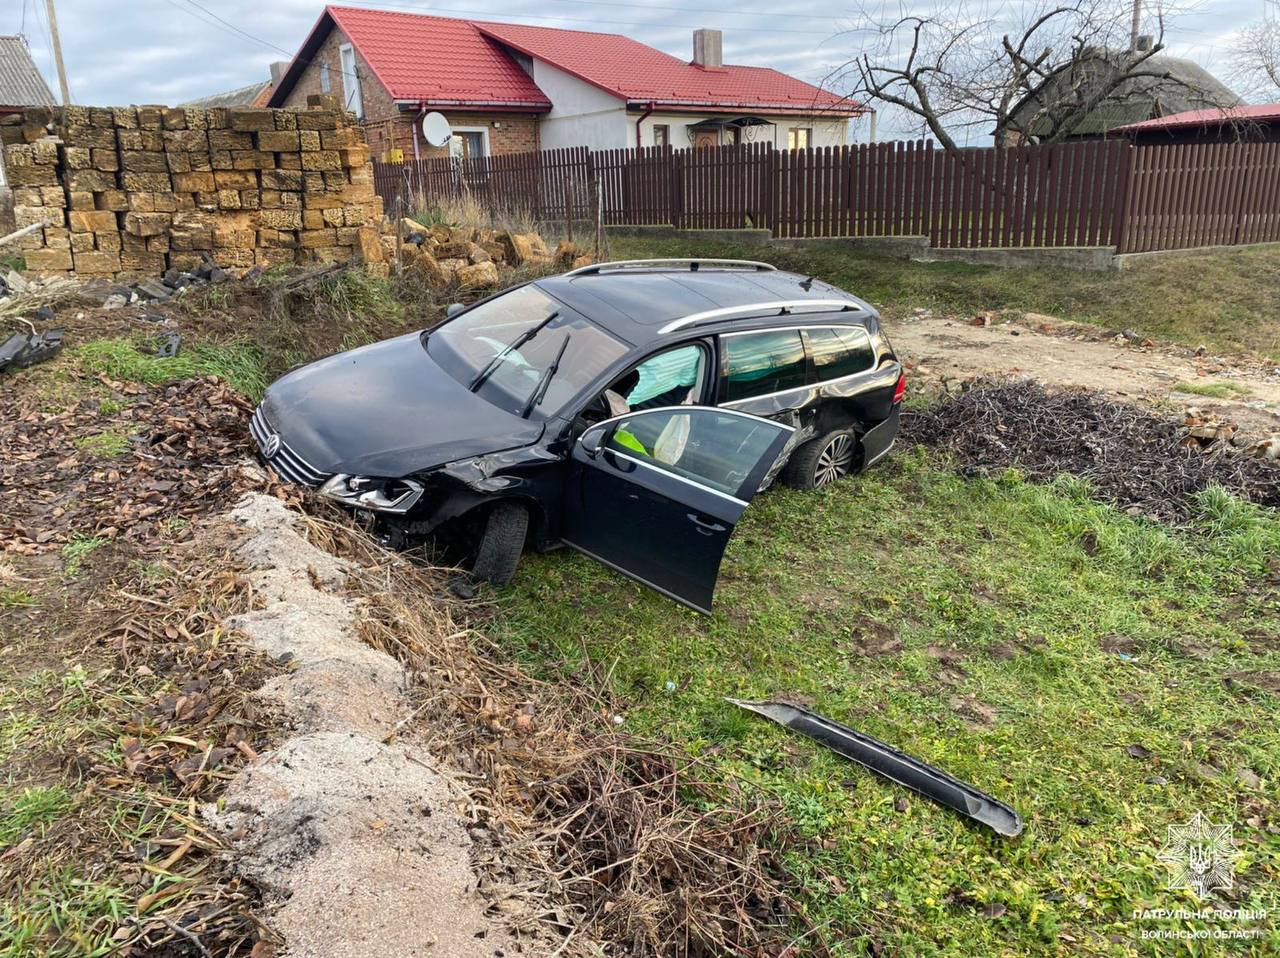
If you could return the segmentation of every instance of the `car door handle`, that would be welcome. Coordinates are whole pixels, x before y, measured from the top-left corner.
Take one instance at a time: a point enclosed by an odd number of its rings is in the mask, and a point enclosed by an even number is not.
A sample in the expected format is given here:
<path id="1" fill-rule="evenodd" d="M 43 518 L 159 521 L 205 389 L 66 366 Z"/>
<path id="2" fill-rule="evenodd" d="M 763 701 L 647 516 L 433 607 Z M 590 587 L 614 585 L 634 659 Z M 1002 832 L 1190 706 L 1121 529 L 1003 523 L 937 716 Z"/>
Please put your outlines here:
<path id="1" fill-rule="evenodd" d="M 703 534 L 711 534 L 725 531 L 727 527 L 722 524 L 713 522 L 706 522 L 702 520 L 695 514 L 690 513 L 686 515 Z"/>

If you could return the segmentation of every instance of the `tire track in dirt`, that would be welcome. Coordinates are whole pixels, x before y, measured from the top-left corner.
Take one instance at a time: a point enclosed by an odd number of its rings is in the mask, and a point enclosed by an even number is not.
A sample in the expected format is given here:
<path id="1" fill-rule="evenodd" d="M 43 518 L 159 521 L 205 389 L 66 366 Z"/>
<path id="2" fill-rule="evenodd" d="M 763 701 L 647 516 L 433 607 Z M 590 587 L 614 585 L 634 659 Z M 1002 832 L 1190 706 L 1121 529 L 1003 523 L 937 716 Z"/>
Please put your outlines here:
<path id="1" fill-rule="evenodd" d="M 1183 355 L 1193 351 L 1165 345 L 1144 346 L 1124 337 L 1103 339 L 1097 328 L 1053 323 L 1051 333 L 1040 329 L 1050 319 L 997 321 L 988 326 L 973 325 L 960 318 L 923 316 L 884 324 L 895 349 L 915 370 L 917 381 L 961 380 L 977 376 L 1011 376 L 1032 378 L 1049 385 L 1095 389 L 1119 398 L 1176 410 L 1194 406 L 1239 424 L 1246 433 L 1259 437 L 1280 432 L 1280 365 L 1242 356 Z M 1177 390 L 1178 384 L 1226 384 L 1239 394 L 1229 398 L 1207 397 Z"/>

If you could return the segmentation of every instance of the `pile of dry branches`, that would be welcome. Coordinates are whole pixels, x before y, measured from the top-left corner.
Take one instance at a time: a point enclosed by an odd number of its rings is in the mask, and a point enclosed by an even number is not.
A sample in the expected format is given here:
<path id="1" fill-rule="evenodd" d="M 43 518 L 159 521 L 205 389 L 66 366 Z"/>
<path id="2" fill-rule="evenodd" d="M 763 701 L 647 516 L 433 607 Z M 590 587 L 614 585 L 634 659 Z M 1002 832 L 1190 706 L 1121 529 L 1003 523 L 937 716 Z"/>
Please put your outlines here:
<path id="1" fill-rule="evenodd" d="M 447 594 L 447 573 L 418 566 L 381 549 L 337 517 L 316 523 L 318 543 L 361 564 L 352 589 L 368 603 L 364 639 L 400 658 L 417 676 L 418 714 L 430 719 L 406 729 L 467 774 L 476 864 L 484 878 L 483 889 L 512 924 L 554 941 L 556 955 L 616 955 L 783 955 L 794 914 L 777 883 L 764 838 L 777 808 L 722 782 L 703 781 L 697 762 L 633 740 L 610 724 L 616 708 L 590 689 L 604 687 L 598 674 L 575 682 L 544 683 L 515 668 L 480 632 L 460 625 L 464 613 Z"/>
<path id="2" fill-rule="evenodd" d="M 1187 447 L 1182 423 L 1088 391 L 1048 391 L 1030 380 L 1007 382 L 981 381 L 959 396 L 926 410 L 905 412 L 902 422 L 903 439 L 948 450 L 967 466 L 980 470 L 1015 467 L 1036 478 L 1049 479 L 1064 473 L 1087 479 L 1102 496 L 1125 508 L 1165 521 L 1184 522 L 1198 514 L 1194 495 L 1216 485 L 1257 504 L 1280 507 L 1280 468 L 1266 461 L 1250 458 L 1220 442 L 1206 451 Z"/>

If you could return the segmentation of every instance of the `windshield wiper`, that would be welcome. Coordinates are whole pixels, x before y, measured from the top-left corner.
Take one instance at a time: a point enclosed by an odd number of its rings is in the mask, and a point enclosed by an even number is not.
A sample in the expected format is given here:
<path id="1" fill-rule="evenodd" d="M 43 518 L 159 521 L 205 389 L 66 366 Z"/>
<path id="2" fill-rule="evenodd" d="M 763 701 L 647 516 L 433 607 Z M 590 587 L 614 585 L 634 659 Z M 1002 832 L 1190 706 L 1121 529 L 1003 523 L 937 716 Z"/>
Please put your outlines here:
<path id="1" fill-rule="evenodd" d="M 527 418 L 531 412 L 543 399 L 552 379 L 558 370 L 562 358 L 567 348 L 570 336 L 567 331 L 561 345 L 553 361 L 544 371 L 524 407 L 521 414 L 521 418 Z"/>
<path id="2" fill-rule="evenodd" d="M 519 337 L 493 357 L 477 375 L 468 386 L 470 391 L 475 392 L 486 382 L 502 363 L 509 354 L 525 345 L 550 323 L 559 316 L 559 312 L 553 312 L 541 322 L 523 333 Z"/>

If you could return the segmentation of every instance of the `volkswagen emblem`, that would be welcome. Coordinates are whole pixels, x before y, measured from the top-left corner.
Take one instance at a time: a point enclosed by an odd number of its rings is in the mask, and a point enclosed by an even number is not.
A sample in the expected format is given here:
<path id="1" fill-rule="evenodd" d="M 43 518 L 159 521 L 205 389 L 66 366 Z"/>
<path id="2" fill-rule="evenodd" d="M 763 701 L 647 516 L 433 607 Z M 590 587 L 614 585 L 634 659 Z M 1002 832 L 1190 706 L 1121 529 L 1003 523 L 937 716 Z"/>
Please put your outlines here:
<path id="1" fill-rule="evenodd" d="M 281 440 L 278 434 L 272 433 L 265 440 L 262 446 L 262 450 L 264 458 L 269 459 L 273 458 L 279 450 L 281 445 Z"/>

